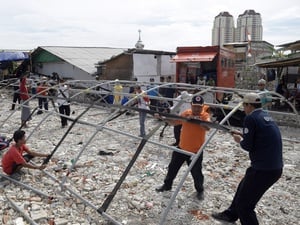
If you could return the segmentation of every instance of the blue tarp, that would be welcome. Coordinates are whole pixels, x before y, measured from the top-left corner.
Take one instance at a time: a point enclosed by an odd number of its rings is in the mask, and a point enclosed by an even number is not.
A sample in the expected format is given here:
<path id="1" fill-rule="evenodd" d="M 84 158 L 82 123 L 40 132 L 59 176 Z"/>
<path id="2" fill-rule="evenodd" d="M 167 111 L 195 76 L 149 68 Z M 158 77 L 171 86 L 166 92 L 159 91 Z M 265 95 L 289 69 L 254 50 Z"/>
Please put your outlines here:
<path id="1" fill-rule="evenodd" d="M 0 62 L 3 61 L 13 61 L 24 60 L 29 59 L 29 57 L 28 53 L 22 52 L 0 52 Z"/>

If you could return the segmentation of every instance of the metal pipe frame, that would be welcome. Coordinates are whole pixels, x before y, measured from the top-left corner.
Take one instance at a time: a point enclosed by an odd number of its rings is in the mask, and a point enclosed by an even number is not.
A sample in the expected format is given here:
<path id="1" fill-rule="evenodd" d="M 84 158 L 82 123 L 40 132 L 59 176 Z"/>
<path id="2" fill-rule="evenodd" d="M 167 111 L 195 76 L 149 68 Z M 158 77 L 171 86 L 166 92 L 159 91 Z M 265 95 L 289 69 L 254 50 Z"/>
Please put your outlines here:
<path id="1" fill-rule="evenodd" d="M 105 130 L 111 132 L 117 133 L 129 137 L 142 140 L 142 139 L 133 135 L 105 126 L 107 122 L 121 111 L 120 109 L 116 109 L 113 113 L 98 124 L 94 124 L 81 120 L 75 121 L 79 123 L 87 125 L 96 129 L 87 142 L 82 148 L 75 159 L 70 170 L 60 183 L 61 188 L 69 191 L 74 196 L 90 207 L 98 211 L 97 207 L 75 192 L 70 188 L 64 185 L 68 175 L 72 170 L 84 151 L 99 131 Z M 188 174 L 198 158 L 217 131 L 216 129 L 207 139 L 200 149 L 197 154 L 190 153 L 173 147 L 162 144 L 152 140 L 148 140 L 146 141 L 161 147 L 164 147 L 173 151 L 177 151 L 181 153 L 193 156 L 192 161 L 190 165 L 185 173 L 171 198 L 167 207 L 164 211 L 159 225 L 163 225 L 174 201 L 180 190 Z M 172 85 L 171 86 L 179 90 L 199 90 L 198 94 L 202 94 L 207 92 L 218 93 L 228 93 L 240 95 L 256 91 L 249 90 L 226 88 L 212 87 L 197 85 L 193 85 L 178 83 L 161 83 L 157 87 L 147 90 L 148 91 Z M 76 97 L 82 94 L 91 93 L 95 93 L 94 89 L 103 85 L 114 85 L 115 81 L 106 81 L 96 82 L 97 84 L 93 80 L 92 84 L 84 89 L 72 89 L 77 92 L 69 98 L 72 99 L 76 102 Z M 224 118 L 219 124 L 224 124 L 241 105 L 240 103 L 234 107 L 228 105 L 209 103 L 206 104 L 213 107 L 227 108 L 233 110 L 228 114 Z M 48 198 L 50 198 L 50 196 L 40 191 L 13 179 L 10 181 L 12 181 L 22 186 Z M 115 224 L 122 225 L 118 221 L 104 212 L 101 212 L 101 215 Z M 58 113 L 50 111 L 38 124 L 38 128 L 50 115 L 62 115 Z M 170 101 L 174 99 L 157 96 L 152 98 L 155 99 Z M 126 104 L 128 104 L 134 100 L 133 96 L 135 95 L 125 93 L 121 93 L 122 95 L 132 97 Z M 274 92 L 268 92 L 268 93 L 279 97 L 275 99 L 284 99 L 283 97 Z M 119 81 L 117 82 L 132 86 L 132 82 L 128 81 Z M 74 86 L 78 83 L 82 83 L 84 81 L 73 81 L 68 83 Z M 298 112 L 293 107 L 293 105 L 289 104 L 293 110 L 294 114 L 289 114 L 298 116 Z M 45 173 L 54 180 L 59 183 L 57 179 L 47 172 L 43 171 Z M 147 85 L 150 83 L 142 82 L 137 82 L 133 84 Z M 7 117 L 2 125 L 13 115 L 14 111 Z M 107 95 L 115 93 L 113 91 L 109 92 L 105 91 Z M 99 107 L 95 104 L 94 108 L 99 108 L 103 109 L 103 107 Z M 73 121 L 73 118 L 65 116 L 65 117 Z M 33 95 L 29 100 L 37 96 L 38 95 Z M 288 114 L 288 113 L 277 112 L 280 114 Z M 286 139 L 290 142 L 295 140 Z M 51 87 L 51 88 L 58 87 L 56 85 Z M 31 137 L 34 131 L 28 136 Z M 96 94 L 103 93 L 98 91 Z M 299 122 L 299 118 L 297 118 L 298 124 Z"/>

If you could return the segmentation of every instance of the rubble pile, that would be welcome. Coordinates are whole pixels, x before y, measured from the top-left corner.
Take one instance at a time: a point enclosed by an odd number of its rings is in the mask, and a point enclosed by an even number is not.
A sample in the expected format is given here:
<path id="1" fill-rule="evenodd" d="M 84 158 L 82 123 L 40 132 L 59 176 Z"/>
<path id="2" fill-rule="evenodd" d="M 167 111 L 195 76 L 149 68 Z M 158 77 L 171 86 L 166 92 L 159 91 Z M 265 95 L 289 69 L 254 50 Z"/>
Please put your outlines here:
<path id="1" fill-rule="evenodd" d="M 107 123 L 102 127 L 99 124 L 112 113 L 110 109 L 100 109 L 92 108 L 80 119 L 86 123 L 77 123 L 69 133 L 57 150 L 44 171 L 23 169 L 19 181 L 44 193 L 44 196 L 7 180 L 0 182 L 0 218 L 2 224 L 13 225 L 31 224 L 27 221 L 32 219 L 36 224 L 49 225 L 91 225 L 112 224 L 106 217 L 97 211 L 112 191 L 135 153 L 142 139 L 138 137 L 139 131 L 138 114 L 123 115 Z M 191 175 L 187 177 L 168 214 L 164 224 L 181 225 L 221 224 L 210 216 L 212 212 L 225 209 L 230 203 L 240 180 L 249 164 L 248 155 L 235 143 L 230 135 L 218 130 L 204 150 L 203 170 L 205 178 L 205 187 L 204 200 L 200 201 L 197 199 Z M 148 225 L 154 225 L 159 224 L 172 196 L 186 169 L 186 165 L 181 168 L 171 191 L 156 193 L 155 188 L 161 185 L 165 176 L 172 152 L 170 144 L 174 142 L 172 127 L 167 127 L 162 138 L 158 137 L 161 129 L 152 136 L 141 152 L 126 178 L 109 205 L 105 213 L 121 224 Z M 280 127 L 284 138 L 284 161 L 285 165 L 282 178 L 266 193 L 259 203 L 256 208 L 259 220 L 263 224 L 275 225 L 282 224 L 297 224 L 299 220 L 300 148 L 299 142 L 295 141 L 298 137 L 299 128 Z M 35 151 L 50 153 L 57 145 L 68 128 L 61 128 L 58 115 L 47 116 L 48 112 L 38 115 L 34 115 L 25 131 L 28 138 L 28 146 Z M 19 126 L 20 116 L 20 111 L 16 110 L 10 117 L 10 102 L 2 100 L 0 104 L 1 112 L 0 121 L 2 125 L 1 132 L 10 137 Z M 161 122 L 149 116 L 146 123 L 148 132 Z M 84 110 L 83 105 L 72 104 L 71 108 L 75 111 L 74 117 Z M 40 164 L 43 160 L 36 158 L 33 163 Z M 207 135 L 212 135 L 215 130 L 211 130 Z M 100 126 L 96 128 L 88 123 Z M 29 104 L 34 107 L 35 101 Z"/>

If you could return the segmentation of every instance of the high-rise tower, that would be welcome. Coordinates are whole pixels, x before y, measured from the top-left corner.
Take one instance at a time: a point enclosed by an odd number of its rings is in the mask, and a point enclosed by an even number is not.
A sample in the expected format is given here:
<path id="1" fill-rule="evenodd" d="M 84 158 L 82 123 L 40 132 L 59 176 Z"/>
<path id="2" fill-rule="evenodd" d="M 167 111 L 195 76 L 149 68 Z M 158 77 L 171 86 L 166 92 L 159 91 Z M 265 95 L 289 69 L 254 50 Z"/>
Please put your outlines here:
<path id="1" fill-rule="evenodd" d="M 225 43 L 230 43 L 234 41 L 234 32 L 235 28 L 234 27 L 234 23 L 233 16 L 231 15 L 227 12 L 222 12 L 214 18 L 214 25 L 212 31 L 212 45 L 217 45 L 221 46 Z"/>
<path id="2" fill-rule="evenodd" d="M 252 41 L 262 41 L 262 36 L 263 32 L 262 21 L 260 13 L 257 13 L 253 10 L 246 10 L 243 14 L 239 15 L 237 21 L 237 27 L 235 33 L 235 41 L 238 42 L 242 42 L 249 41 L 250 36 Z"/>

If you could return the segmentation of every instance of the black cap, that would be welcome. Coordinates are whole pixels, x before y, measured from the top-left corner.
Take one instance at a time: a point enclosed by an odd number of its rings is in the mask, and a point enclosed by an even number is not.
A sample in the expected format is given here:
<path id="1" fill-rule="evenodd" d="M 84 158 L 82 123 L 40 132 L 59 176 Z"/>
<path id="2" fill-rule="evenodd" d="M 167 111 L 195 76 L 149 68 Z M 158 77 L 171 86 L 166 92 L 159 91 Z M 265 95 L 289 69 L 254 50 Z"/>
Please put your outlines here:
<path id="1" fill-rule="evenodd" d="M 198 95 L 197 95 L 193 97 L 192 100 L 192 105 L 201 105 L 201 107 L 204 103 L 204 100 L 202 96 Z"/>

